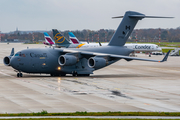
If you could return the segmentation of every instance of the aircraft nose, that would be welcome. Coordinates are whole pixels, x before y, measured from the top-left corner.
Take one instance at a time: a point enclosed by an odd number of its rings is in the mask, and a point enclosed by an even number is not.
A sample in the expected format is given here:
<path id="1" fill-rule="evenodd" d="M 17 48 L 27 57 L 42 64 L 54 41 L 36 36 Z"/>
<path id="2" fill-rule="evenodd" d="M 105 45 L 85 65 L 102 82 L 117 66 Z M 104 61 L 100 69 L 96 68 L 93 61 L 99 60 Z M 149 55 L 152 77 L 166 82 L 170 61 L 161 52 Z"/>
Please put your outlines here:
<path id="1" fill-rule="evenodd" d="M 10 61 L 10 64 L 14 69 L 16 64 L 15 61 L 15 57 L 12 57 Z"/>

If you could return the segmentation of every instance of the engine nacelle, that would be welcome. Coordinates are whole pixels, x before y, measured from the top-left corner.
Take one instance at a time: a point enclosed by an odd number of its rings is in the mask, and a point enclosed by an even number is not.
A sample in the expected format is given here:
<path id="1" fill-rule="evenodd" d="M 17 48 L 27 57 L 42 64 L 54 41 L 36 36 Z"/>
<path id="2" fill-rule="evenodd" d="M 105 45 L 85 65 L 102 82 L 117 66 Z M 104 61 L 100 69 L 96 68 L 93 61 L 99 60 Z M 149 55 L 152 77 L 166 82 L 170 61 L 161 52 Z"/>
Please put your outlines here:
<path id="1" fill-rule="evenodd" d="M 7 56 L 5 57 L 4 57 L 3 61 L 6 66 L 10 66 L 10 64 L 11 56 Z"/>
<path id="2" fill-rule="evenodd" d="M 88 59 L 88 66 L 92 68 L 98 69 L 104 67 L 108 64 L 107 60 L 102 57 L 92 57 Z"/>
<path id="3" fill-rule="evenodd" d="M 76 56 L 70 55 L 61 55 L 58 59 L 58 63 L 62 66 L 67 66 L 76 64 L 78 62 L 78 58 Z"/>

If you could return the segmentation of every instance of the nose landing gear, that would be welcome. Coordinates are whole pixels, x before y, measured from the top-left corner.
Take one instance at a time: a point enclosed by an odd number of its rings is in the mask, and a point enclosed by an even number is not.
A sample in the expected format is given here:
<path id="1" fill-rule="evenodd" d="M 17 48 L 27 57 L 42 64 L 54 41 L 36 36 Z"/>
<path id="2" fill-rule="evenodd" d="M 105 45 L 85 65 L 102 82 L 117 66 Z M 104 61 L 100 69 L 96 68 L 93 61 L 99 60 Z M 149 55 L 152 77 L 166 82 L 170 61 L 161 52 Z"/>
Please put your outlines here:
<path id="1" fill-rule="evenodd" d="M 13 71 L 17 72 L 17 77 L 23 77 L 23 73 L 22 75 L 21 71 L 15 70 Z"/>

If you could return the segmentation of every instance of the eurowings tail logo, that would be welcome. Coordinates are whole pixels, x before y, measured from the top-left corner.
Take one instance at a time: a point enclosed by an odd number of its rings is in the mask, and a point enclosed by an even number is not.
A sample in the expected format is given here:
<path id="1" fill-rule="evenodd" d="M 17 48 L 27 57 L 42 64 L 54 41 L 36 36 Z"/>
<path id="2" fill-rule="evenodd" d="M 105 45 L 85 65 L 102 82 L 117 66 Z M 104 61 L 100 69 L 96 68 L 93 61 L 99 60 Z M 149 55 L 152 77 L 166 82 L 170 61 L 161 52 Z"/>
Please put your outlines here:
<path id="1" fill-rule="evenodd" d="M 71 38 L 70 39 L 74 44 L 78 44 L 80 43 L 76 40 L 78 39 Z"/>
<path id="2" fill-rule="evenodd" d="M 69 32 L 69 36 L 70 40 L 74 43 L 72 44 L 80 44 L 79 40 L 78 40 L 72 32 Z"/>
<path id="3" fill-rule="evenodd" d="M 55 43 L 63 43 L 65 41 L 65 37 L 64 37 L 59 33 L 57 33 L 54 37 Z"/>
<path id="4" fill-rule="evenodd" d="M 43 43 L 47 45 L 51 45 L 55 44 L 54 41 L 55 40 L 51 40 L 53 39 L 48 35 L 49 34 L 45 32 L 44 34 L 45 38 L 45 41 L 47 42 Z"/>

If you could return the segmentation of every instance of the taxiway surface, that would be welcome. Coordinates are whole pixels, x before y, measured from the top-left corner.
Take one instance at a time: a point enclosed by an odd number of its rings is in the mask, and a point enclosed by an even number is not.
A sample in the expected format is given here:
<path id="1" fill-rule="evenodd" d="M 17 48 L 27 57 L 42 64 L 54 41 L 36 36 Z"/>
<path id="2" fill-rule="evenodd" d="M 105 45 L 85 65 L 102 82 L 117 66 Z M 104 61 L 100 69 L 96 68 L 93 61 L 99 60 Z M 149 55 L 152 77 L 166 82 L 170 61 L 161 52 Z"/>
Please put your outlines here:
<path id="1" fill-rule="evenodd" d="M 66 77 L 51 77 L 48 75 L 38 75 L 28 74 L 24 73 L 22 78 L 17 78 L 13 68 L 5 66 L 3 63 L 3 58 L 10 54 L 12 47 L 14 47 L 16 52 L 23 49 L 30 48 L 44 47 L 44 45 L 39 45 L 14 43 L 6 44 L 1 42 L 0 47 L 0 113 L 17 113 L 40 112 L 45 109 L 48 112 L 73 112 L 80 111 L 95 112 L 118 111 L 153 111 L 176 112 L 180 112 L 180 57 L 169 57 L 167 62 L 161 63 L 148 62 L 140 61 L 135 61 L 128 62 L 124 60 L 121 60 L 114 64 L 107 67 L 94 72 L 94 74 L 89 77 L 73 77 L 69 75 Z M 138 54 L 138 57 L 161 60 L 164 56 L 153 56 L 150 58 L 146 55 L 142 54 Z"/>

